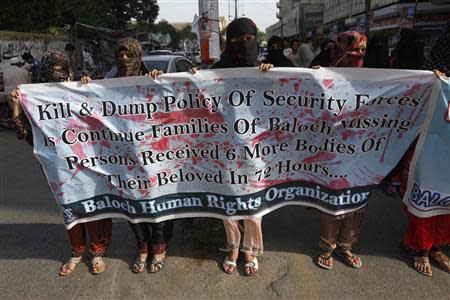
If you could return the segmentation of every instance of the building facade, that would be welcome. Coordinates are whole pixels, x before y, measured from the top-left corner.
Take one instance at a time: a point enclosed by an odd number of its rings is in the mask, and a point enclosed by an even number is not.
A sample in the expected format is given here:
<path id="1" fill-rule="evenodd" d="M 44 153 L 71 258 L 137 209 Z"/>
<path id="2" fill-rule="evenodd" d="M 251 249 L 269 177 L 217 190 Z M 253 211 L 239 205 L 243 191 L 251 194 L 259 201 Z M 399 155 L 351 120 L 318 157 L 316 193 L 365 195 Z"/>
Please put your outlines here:
<path id="1" fill-rule="evenodd" d="M 324 4 L 324 27 L 330 31 L 332 35 L 347 30 L 358 30 L 369 34 L 380 33 L 388 37 L 391 45 L 394 45 L 398 41 L 399 33 L 402 28 L 416 28 L 424 31 L 427 45 L 432 45 L 443 28 L 450 19 L 450 1 L 423 1 L 405 0 L 401 1 L 385 0 L 326 0 Z"/>
<path id="2" fill-rule="evenodd" d="M 305 38 L 309 32 L 313 31 L 315 27 L 323 25 L 323 18 L 324 0 L 280 0 L 277 4 L 278 11 L 277 14 L 278 22 L 268 27 L 266 30 L 267 39 L 274 35 L 291 38 L 296 37 Z"/>
<path id="3" fill-rule="evenodd" d="M 427 45 L 432 45 L 450 18 L 450 0 L 442 0 L 423 1 L 407 0 L 398 1 L 392 0 L 324 0 L 320 1 L 304 0 L 280 0 L 277 4 L 278 11 L 277 16 L 279 21 L 266 29 L 266 33 L 268 38 L 274 35 L 285 37 L 296 37 L 304 38 L 317 26 L 323 24 L 324 29 L 330 33 L 330 37 L 334 38 L 338 33 L 347 30 L 356 30 L 370 34 L 380 33 L 388 37 L 391 46 L 397 43 L 401 28 L 417 28 L 424 31 Z"/>

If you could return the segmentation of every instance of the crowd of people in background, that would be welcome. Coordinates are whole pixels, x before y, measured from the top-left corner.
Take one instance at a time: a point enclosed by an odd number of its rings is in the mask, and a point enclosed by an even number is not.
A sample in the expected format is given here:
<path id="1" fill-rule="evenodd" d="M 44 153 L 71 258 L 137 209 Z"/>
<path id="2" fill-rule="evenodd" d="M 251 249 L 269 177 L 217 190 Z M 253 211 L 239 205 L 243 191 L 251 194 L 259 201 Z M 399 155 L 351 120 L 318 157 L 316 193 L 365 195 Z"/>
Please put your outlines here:
<path id="1" fill-rule="evenodd" d="M 424 35 L 418 30 L 402 29 L 399 41 L 390 55 L 386 38 L 376 34 L 368 38 L 360 32 L 350 31 L 340 33 L 335 40 L 329 39 L 321 28 L 315 28 L 308 42 L 302 43 L 294 38 L 288 43 L 280 37 L 272 36 L 267 43 L 268 53 L 262 62 L 258 61 L 258 46 L 256 38 L 256 26 L 253 21 L 247 18 L 239 18 L 228 24 L 226 44 L 220 60 L 213 65 L 213 69 L 223 68 L 258 67 L 265 73 L 274 67 L 298 67 L 315 69 L 323 67 L 417 69 L 434 71 L 439 76 L 450 76 L 450 26 L 444 30 L 441 37 L 431 49 L 429 61 L 424 58 Z M 32 144 L 31 131 L 27 119 L 21 110 L 17 85 L 32 82 L 61 82 L 81 79 L 82 83 L 89 84 L 91 77 L 74 73 L 73 53 L 74 49 L 69 43 L 64 52 L 48 51 L 38 61 L 27 52 L 21 56 L 27 63 L 27 70 L 15 61 L 10 62 L 12 71 L 5 72 L 5 77 L 18 138 L 24 138 Z M 443 250 L 450 245 L 450 214 L 428 218 L 419 218 L 408 212 L 408 228 L 401 245 L 413 255 L 413 267 L 420 273 L 428 276 L 432 275 L 429 258 L 435 260 L 443 270 L 450 273 L 450 262 Z M 339 256 L 347 266 L 359 269 L 363 263 L 361 257 L 354 253 L 354 246 L 358 242 L 365 207 L 347 214 L 337 216 L 321 213 L 321 231 L 318 244 L 319 254 L 314 260 L 317 266 L 329 270 L 333 268 L 333 255 Z M 263 253 L 262 217 L 240 221 L 230 220 L 223 222 L 227 243 L 225 249 L 227 254 L 223 262 L 223 270 L 230 274 L 235 271 L 239 252 L 243 252 L 245 274 L 250 276 L 256 274 L 259 268 L 257 257 Z M 59 275 L 69 275 L 82 259 L 86 246 L 86 233 L 90 238 L 90 252 L 92 256 L 92 272 L 96 274 L 105 271 L 105 263 L 103 259 L 111 238 L 111 218 L 77 225 L 69 230 L 69 238 L 72 248 L 72 257 L 60 268 Z M 173 229 L 173 221 L 168 221 L 155 224 L 129 224 L 137 241 L 137 257 L 131 268 L 134 273 L 143 273 L 149 261 L 150 267 L 149 272 L 158 272 L 164 267 L 168 245 Z M 137 40 L 129 38 L 118 41 L 116 51 L 117 77 L 125 77 L 147 75 L 154 78 L 162 73 L 160 70 L 146 70 L 142 60 L 142 48 Z M 391 194 L 399 192 L 404 194 L 405 182 L 414 146 L 413 145 L 399 164 L 385 180 L 386 191 Z M 197 70 L 192 68 L 191 73 L 195 74 Z"/>

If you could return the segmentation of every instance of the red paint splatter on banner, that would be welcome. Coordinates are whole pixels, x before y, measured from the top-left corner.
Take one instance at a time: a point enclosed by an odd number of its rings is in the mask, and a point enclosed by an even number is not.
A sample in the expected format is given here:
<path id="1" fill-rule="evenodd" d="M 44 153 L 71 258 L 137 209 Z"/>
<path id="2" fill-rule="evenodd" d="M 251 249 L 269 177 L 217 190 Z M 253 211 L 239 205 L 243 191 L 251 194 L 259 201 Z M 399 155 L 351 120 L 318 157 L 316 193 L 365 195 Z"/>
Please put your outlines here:
<path id="1" fill-rule="evenodd" d="M 366 133 L 366 131 L 364 130 L 343 130 L 341 133 L 341 135 L 344 141 L 351 137 L 359 135 L 362 135 Z"/>
<path id="2" fill-rule="evenodd" d="M 76 143 L 70 146 L 70 147 L 73 153 L 77 156 L 81 158 L 85 158 L 86 156 L 83 150 L 83 145 L 82 147 L 81 143 Z M 80 164 L 78 164 L 72 176 L 72 178 L 83 168 Z"/>
<path id="3" fill-rule="evenodd" d="M 295 92 L 298 92 L 301 81 L 300 79 L 298 82 L 294 83 L 294 88 Z"/>
<path id="4" fill-rule="evenodd" d="M 59 189 L 59 185 L 54 182 L 50 182 L 50 186 L 52 191 L 55 192 Z"/>
<path id="5" fill-rule="evenodd" d="M 333 79 L 325 79 L 323 80 L 322 81 L 322 82 L 325 88 L 328 89 L 334 87 Z"/>
<path id="6" fill-rule="evenodd" d="M 421 86 L 420 82 L 415 84 L 405 93 L 405 96 L 411 96 L 418 92 L 420 90 Z"/>
<path id="7" fill-rule="evenodd" d="M 218 78 L 214 80 L 216 81 L 215 82 L 218 84 L 223 82 L 223 78 Z"/>
<path id="8" fill-rule="evenodd" d="M 322 116 L 321 120 L 329 121 L 331 118 L 330 112 L 326 111 L 324 111 L 323 113 L 322 111 Z"/>
<path id="9" fill-rule="evenodd" d="M 152 143 L 152 145 L 153 149 L 160 151 L 164 151 L 169 150 L 169 138 L 165 137 L 162 137 L 159 141 L 155 142 Z"/>
<path id="10" fill-rule="evenodd" d="M 328 161 L 332 160 L 336 158 L 336 154 L 323 151 L 321 151 L 317 153 L 304 159 L 303 160 L 304 163 L 311 163 L 315 162 Z"/>
<path id="11" fill-rule="evenodd" d="M 289 84 L 289 82 L 290 80 L 286 78 L 280 78 L 279 81 L 281 86 L 283 86 L 285 84 Z"/>
<path id="12" fill-rule="evenodd" d="M 195 165 L 199 162 L 198 161 L 202 160 L 201 159 L 200 157 L 191 157 L 192 164 Z"/>
<path id="13" fill-rule="evenodd" d="M 158 181 L 156 176 L 152 176 L 154 177 L 149 178 L 149 180 L 152 186 L 157 186 L 157 183 Z"/>
<path id="14" fill-rule="evenodd" d="M 240 160 L 239 159 L 236 163 L 237 168 L 240 169 L 243 165 L 243 161 Z"/>
<path id="15" fill-rule="evenodd" d="M 338 189 L 349 188 L 351 186 L 349 181 L 347 179 L 343 178 L 339 178 L 339 179 L 334 180 L 329 183 L 329 187 L 333 189 Z"/>
<path id="16" fill-rule="evenodd" d="M 148 94 L 144 97 L 146 98 L 148 102 L 151 102 L 153 99 L 154 95 L 150 94 Z"/>
<path id="17" fill-rule="evenodd" d="M 250 187 L 255 188 L 264 188 L 290 182 L 294 181 L 296 180 L 289 178 L 285 178 L 287 179 L 273 180 L 269 180 L 269 179 L 258 181 L 260 182 L 252 181 L 250 183 Z"/>
<path id="18" fill-rule="evenodd" d="M 214 163 L 220 167 L 221 168 L 225 168 L 225 164 L 220 161 L 216 160 L 213 160 L 213 164 Z"/>
<path id="19" fill-rule="evenodd" d="M 185 84 L 186 89 L 189 90 L 191 85 L 191 82 L 190 81 L 186 81 Z"/>
<path id="20" fill-rule="evenodd" d="M 271 138 L 275 138 L 277 142 L 281 142 L 281 141 L 289 138 L 293 135 L 289 133 L 285 133 L 281 131 L 275 131 L 277 132 L 269 131 L 264 131 L 253 139 L 252 142 L 253 145 L 258 144 L 256 143 L 260 142 L 265 139 Z"/>
<path id="21" fill-rule="evenodd" d="M 163 113 L 159 112 L 154 114 L 154 118 L 158 120 L 160 124 L 175 123 L 189 123 L 191 119 L 196 118 L 207 118 L 209 122 L 216 122 L 220 123 L 224 121 L 222 114 L 212 112 L 208 109 L 204 108 L 202 109 L 187 109 L 180 111 L 173 112 L 167 113 Z"/>
<path id="22" fill-rule="evenodd" d="M 426 96 L 424 101 L 417 114 L 413 121 L 416 121 L 419 116 L 425 107 L 427 102 L 428 102 L 431 96 L 431 92 L 432 94 L 431 90 L 427 96 Z M 413 111 L 413 113 L 414 113 L 417 107 L 418 106 L 416 106 Z"/>
<path id="23" fill-rule="evenodd" d="M 361 110 L 357 110 L 352 112 L 351 115 L 353 117 L 364 117 L 368 115 L 369 115 L 369 110 L 367 109 L 363 109 Z"/>
<path id="24" fill-rule="evenodd" d="M 141 197 L 146 197 L 150 192 L 149 190 L 143 189 L 138 189 L 138 190 L 141 195 Z"/>
<path id="25" fill-rule="evenodd" d="M 20 101 L 24 107 L 26 107 L 28 102 L 28 99 L 26 93 L 25 93 L 21 91 L 20 94 Z"/>

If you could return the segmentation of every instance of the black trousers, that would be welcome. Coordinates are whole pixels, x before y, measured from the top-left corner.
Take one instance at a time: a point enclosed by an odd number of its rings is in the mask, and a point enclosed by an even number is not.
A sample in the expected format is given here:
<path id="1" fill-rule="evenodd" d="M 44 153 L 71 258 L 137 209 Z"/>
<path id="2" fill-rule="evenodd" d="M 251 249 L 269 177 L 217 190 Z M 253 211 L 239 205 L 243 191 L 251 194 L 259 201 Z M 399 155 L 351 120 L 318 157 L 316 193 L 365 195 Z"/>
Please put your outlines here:
<path id="1" fill-rule="evenodd" d="M 167 249 L 167 244 L 172 236 L 173 232 L 173 220 L 157 223 L 138 223 L 136 224 L 129 222 L 131 228 L 135 236 L 137 242 L 138 252 L 142 254 L 148 253 L 148 249 L 150 248 L 152 254 L 157 254 L 162 253 Z"/>

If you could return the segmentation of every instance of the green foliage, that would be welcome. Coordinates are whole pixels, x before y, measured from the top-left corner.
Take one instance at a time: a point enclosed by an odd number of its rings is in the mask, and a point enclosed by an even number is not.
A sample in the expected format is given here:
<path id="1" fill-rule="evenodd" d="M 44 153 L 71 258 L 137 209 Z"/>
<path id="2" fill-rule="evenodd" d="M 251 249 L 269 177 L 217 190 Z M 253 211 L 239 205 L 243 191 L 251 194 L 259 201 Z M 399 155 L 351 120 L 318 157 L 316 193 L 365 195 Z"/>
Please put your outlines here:
<path id="1" fill-rule="evenodd" d="M 192 32 L 191 33 L 192 28 L 191 26 L 187 26 L 180 31 L 179 32 L 180 38 L 183 40 L 195 40 L 196 38 L 196 34 Z"/>
<path id="2" fill-rule="evenodd" d="M 168 33 L 171 38 L 171 43 L 168 45 L 173 48 L 177 48 L 180 41 L 185 40 L 195 40 L 196 37 L 194 33 L 191 32 L 191 26 L 188 26 L 179 31 L 177 30 L 164 19 L 158 23 L 152 24 L 138 24 L 137 26 L 139 32 L 155 32 Z"/>
<path id="3" fill-rule="evenodd" d="M 257 32 L 257 39 L 258 43 L 263 43 L 261 42 L 266 41 L 266 36 L 265 32 L 260 31 L 258 27 Z"/>
<path id="4" fill-rule="evenodd" d="M 139 23 L 153 23 L 158 14 L 159 8 L 155 0 L 73 0 L 69 1 L 59 0 L 48 0 L 44 1 L 30 0 L 3 0 L 0 12 L 0 30 L 10 30 L 30 32 L 47 32 L 54 27 L 61 27 L 67 24 L 72 25 L 76 22 L 84 23 L 95 26 L 101 26 L 116 29 L 123 29 L 133 19 Z"/>

